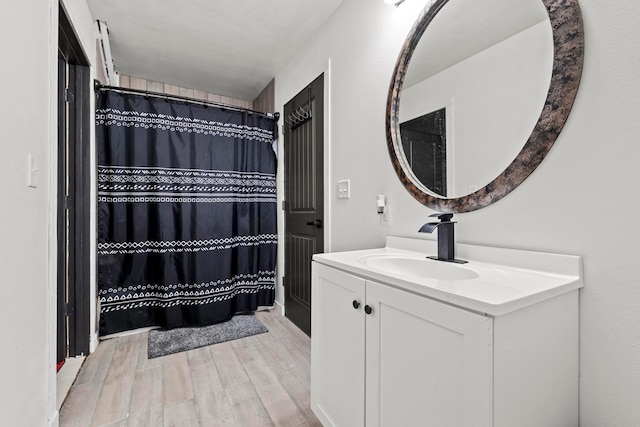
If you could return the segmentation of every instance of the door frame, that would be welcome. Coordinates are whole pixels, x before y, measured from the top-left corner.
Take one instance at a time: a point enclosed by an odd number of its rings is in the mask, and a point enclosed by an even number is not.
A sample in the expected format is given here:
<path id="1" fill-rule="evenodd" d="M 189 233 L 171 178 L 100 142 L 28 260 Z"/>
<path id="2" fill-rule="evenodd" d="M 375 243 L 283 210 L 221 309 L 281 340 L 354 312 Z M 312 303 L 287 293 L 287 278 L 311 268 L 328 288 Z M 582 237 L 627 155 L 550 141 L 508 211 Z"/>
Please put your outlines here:
<path id="1" fill-rule="evenodd" d="M 63 58 L 67 64 L 69 93 L 58 94 L 58 108 L 68 109 L 69 115 L 63 115 L 62 111 L 58 110 L 57 177 L 57 208 L 56 212 L 57 246 L 57 309 L 63 311 L 68 322 L 68 343 L 67 356 L 89 355 L 90 349 L 90 281 L 91 234 L 90 230 L 91 198 L 90 192 L 92 167 L 90 158 L 91 132 L 90 101 L 92 94 L 90 79 L 90 66 L 68 16 L 63 7 L 59 3 L 58 26 L 58 47 L 59 57 Z M 68 146 L 62 142 L 66 136 L 59 127 L 66 125 L 66 120 L 70 121 L 67 131 Z M 60 298 L 61 293 L 68 299 L 68 303 Z M 68 235 L 65 229 L 68 214 Z M 68 276 L 68 290 L 66 286 L 65 276 Z M 68 185 L 68 198 L 64 187 Z M 60 318 L 61 313 L 57 312 L 56 319 Z M 58 328 L 58 338 L 62 331 Z M 68 247 L 65 243 L 68 237 Z M 67 168 L 66 158 L 69 159 Z"/>

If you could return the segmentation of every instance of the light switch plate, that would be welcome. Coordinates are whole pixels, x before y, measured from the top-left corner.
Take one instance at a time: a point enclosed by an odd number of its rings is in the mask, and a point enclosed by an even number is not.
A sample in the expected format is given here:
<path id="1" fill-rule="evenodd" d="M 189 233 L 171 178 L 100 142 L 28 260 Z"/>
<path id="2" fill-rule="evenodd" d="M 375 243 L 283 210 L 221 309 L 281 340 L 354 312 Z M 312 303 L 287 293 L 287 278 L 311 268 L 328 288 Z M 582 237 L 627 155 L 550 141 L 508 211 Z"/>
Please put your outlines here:
<path id="1" fill-rule="evenodd" d="M 38 184 L 37 181 L 37 177 L 38 169 L 35 157 L 31 154 L 27 154 L 27 174 L 26 176 L 27 186 L 31 188 L 37 188 Z"/>
<path id="2" fill-rule="evenodd" d="M 341 199 L 349 199 L 350 197 L 350 180 L 341 180 L 339 181 L 338 182 L 338 198 Z"/>

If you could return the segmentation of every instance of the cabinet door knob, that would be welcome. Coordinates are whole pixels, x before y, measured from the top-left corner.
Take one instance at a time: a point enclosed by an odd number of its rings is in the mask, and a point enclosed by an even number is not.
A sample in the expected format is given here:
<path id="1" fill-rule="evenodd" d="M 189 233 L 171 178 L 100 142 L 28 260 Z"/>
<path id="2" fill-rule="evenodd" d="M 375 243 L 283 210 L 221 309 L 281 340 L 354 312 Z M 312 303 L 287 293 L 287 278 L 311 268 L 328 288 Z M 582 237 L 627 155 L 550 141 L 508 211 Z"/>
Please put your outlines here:
<path id="1" fill-rule="evenodd" d="M 360 302 L 356 300 L 353 300 L 352 304 L 354 309 L 358 309 L 360 306 Z"/>
<path id="2" fill-rule="evenodd" d="M 364 310 L 366 314 L 371 314 L 372 312 L 372 307 L 368 305 L 365 305 Z"/>

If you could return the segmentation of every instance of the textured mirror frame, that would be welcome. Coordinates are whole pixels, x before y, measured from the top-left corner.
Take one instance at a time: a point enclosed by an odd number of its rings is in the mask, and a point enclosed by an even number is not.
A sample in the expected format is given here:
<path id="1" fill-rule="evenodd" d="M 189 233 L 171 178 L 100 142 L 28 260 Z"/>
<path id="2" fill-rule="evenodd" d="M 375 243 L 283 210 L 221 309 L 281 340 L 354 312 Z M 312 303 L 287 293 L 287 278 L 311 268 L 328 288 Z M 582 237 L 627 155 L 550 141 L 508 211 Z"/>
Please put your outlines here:
<path id="1" fill-rule="evenodd" d="M 561 131 L 571 110 L 580 82 L 582 72 L 584 49 L 584 37 L 581 11 L 577 0 L 541 0 L 548 12 L 552 29 L 554 46 L 553 67 L 549 91 L 541 114 L 532 132 L 521 151 L 507 168 L 486 186 L 466 196 L 448 199 L 438 197 L 428 192 L 411 179 L 412 174 L 403 155 L 399 124 L 399 111 L 400 97 L 406 72 L 414 50 L 427 27 L 441 9 L 450 0 L 435 0 L 426 6 L 407 37 L 399 56 L 394 71 L 387 100 L 386 113 L 386 129 L 387 145 L 395 171 L 406 189 L 422 204 L 438 212 L 460 213 L 473 211 L 487 206 L 499 200 L 512 191 L 530 175 L 542 161 L 554 143 Z"/>

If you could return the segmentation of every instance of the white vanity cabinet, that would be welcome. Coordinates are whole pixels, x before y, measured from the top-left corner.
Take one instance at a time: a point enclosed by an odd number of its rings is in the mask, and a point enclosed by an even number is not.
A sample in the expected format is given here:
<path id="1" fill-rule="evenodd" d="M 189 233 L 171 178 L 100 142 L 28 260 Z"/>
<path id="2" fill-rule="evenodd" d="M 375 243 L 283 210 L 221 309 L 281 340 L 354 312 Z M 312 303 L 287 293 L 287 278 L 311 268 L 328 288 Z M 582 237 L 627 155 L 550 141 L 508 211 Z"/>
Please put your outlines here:
<path id="1" fill-rule="evenodd" d="M 325 426 L 474 426 L 491 426 L 492 318 L 460 309 L 355 276 L 333 268 L 314 263 L 312 306 L 312 402 L 314 410 Z"/>
<path id="2" fill-rule="evenodd" d="M 348 427 L 457 426 L 479 427 L 574 426 L 578 424 L 578 322 L 578 291 L 574 290 L 499 316 L 469 310 L 409 291 L 380 279 L 324 264 L 315 259 L 312 269 L 312 337 L 311 407 L 324 426 Z"/>

